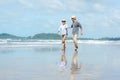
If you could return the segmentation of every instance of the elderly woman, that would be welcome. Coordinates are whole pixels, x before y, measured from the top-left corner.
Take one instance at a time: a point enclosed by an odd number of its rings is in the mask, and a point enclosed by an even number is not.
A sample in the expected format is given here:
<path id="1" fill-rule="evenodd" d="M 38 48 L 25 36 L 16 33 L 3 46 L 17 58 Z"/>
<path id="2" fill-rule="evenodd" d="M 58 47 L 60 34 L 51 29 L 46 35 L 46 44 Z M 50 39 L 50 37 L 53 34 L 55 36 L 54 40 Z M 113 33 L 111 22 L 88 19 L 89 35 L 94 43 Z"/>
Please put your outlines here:
<path id="1" fill-rule="evenodd" d="M 67 30 L 67 26 L 66 21 L 65 19 L 62 19 L 61 22 L 62 23 L 59 28 L 58 30 L 58 34 L 59 32 L 61 34 L 62 46 L 62 50 L 65 50 L 65 41 L 68 34 Z"/>

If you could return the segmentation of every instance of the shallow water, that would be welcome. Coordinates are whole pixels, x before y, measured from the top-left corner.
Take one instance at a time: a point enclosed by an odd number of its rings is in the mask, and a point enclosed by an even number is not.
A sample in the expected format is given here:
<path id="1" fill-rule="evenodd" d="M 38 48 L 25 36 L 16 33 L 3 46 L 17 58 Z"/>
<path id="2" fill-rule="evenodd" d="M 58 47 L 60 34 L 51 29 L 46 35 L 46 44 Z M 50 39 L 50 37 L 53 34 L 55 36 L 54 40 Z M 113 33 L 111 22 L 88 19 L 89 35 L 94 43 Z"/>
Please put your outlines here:
<path id="1" fill-rule="evenodd" d="M 120 50 L 120 45 L 113 44 L 86 44 L 80 43 L 78 52 L 75 52 L 74 49 L 73 43 L 67 43 L 66 50 L 64 54 L 61 50 L 61 45 L 59 44 L 49 46 L 47 45 L 43 46 L 23 47 L 6 47 L 0 48 L 0 80 L 119 80 L 120 78 L 119 74 L 120 74 L 120 54 L 119 48 Z M 65 61 L 66 65 L 63 64 L 64 68 L 65 66 L 64 70 L 60 65 L 62 60 L 61 59 L 63 56 L 63 61 Z"/>

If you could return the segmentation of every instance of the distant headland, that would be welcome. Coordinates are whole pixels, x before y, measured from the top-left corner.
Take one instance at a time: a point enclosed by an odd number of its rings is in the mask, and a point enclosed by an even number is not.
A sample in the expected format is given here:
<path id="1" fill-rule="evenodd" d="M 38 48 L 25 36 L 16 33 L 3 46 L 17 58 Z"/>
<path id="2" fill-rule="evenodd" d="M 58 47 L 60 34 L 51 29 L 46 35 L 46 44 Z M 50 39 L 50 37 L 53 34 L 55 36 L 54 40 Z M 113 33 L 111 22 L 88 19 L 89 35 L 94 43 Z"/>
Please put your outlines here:
<path id="1" fill-rule="evenodd" d="M 47 40 L 45 39 L 49 40 L 47 39 L 60 40 L 61 39 L 60 35 L 53 33 L 42 33 L 36 34 L 32 36 L 24 37 L 14 35 L 6 33 L 1 33 L 0 35 L 0 39 L 38 39 L 45 40 L 43 39 Z M 111 40 L 116 41 L 120 40 L 120 37 L 110 38 L 112 37 L 106 37 L 102 38 L 97 38 L 99 39 L 91 38 L 78 38 L 81 40 Z M 68 37 L 68 41 L 69 40 L 73 38 Z"/>

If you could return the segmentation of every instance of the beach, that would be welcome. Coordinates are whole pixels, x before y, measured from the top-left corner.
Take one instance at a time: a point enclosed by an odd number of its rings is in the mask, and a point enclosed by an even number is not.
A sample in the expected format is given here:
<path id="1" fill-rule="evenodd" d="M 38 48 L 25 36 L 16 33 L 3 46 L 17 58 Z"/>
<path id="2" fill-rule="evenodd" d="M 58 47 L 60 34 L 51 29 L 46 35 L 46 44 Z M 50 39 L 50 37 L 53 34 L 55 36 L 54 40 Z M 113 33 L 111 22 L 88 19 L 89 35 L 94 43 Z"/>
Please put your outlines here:
<path id="1" fill-rule="evenodd" d="M 24 42 L 26 43 L 20 42 L 9 42 L 11 43 L 5 42 L 1 42 L 0 45 L 0 80 L 119 80 L 120 78 L 119 73 L 120 75 L 120 53 L 119 55 L 120 42 L 113 41 L 109 42 L 111 41 L 79 41 L 79 47 L 78 52 L 75 52 L 74 50 L 74 46 L 72 42 L 73 41 L 67 41 L 66 46 L 66 50 L 63 54 L 63 52 L 61 49 L 61 42 L 59 41 L 49 41 L 45 42 L 43 41 L 39 41 L 37 42 Z M 64 60 L 62 62 L 61 59 L 63 56 Z"/>

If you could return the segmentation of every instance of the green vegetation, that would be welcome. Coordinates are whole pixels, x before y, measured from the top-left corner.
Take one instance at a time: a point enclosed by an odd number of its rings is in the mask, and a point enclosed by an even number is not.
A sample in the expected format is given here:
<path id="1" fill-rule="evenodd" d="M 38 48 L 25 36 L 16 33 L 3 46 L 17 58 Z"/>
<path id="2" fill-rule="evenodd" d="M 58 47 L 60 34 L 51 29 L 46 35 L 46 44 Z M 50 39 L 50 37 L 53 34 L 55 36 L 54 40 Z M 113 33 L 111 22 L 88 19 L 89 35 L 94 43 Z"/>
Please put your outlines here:
<path id="1" fill-rule="evenodd" d="M 44 33 L 40 33 L 42 34 L 37 34 L 32 37 L 32 39 L 60 39 L 60 35 L 55 34 L 51 33 L 48 34 Z"/>
<path id="2" fill-rule="evenodd" d="M 0 39 L 22 39 L 24 37 L 20 37 L 13 35 L 5 33 L 1 33 L 3 34 L 0 34 Z"/>
<path id="3" fill-rule="evenodd" d="M 49 39 L 57 40 L 61 39 L 60 35 L 59 35 L 52 33 L 45 33 L 35 34 L 34 36 L 22 37 L 9 34 L 5 33 L 1 33 L 3 34 L 0 34 L 0 39 L 42 39 L 40 40 Z M 120 40 L 120 37 L 114 38 L 105 37 L 105 38 L 94 39 L 92 38 L 78 38 L 81 40 L 114 40 L 115 41 Z M 68 40 L 69 40 L 73 38 L 68 38 Z"/>
<path id="4" fill-rule="evenodd" d="M 55 34 L 51 33 L 46 34 L 48 33 L 35 34 L 34 36 L 22 37 L 9 34 L 5 33 L 1 33 L 3 34 L 0 34 L 0 39 L 56 39 L 54 40 L 59 39 L 61 39 L 60 35 Z"/>
<path id="5" fill-rule="evenodd" d="M 111 38 L 107 37 L 105 38 L 101 38 L 97 40 L 111 40 L 116 41 L 120 40 L 120 36 L 118 39 L 118 37 L 116 38 Z"/>

